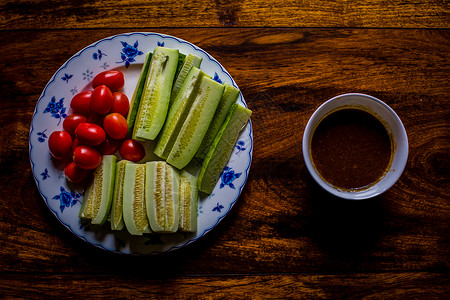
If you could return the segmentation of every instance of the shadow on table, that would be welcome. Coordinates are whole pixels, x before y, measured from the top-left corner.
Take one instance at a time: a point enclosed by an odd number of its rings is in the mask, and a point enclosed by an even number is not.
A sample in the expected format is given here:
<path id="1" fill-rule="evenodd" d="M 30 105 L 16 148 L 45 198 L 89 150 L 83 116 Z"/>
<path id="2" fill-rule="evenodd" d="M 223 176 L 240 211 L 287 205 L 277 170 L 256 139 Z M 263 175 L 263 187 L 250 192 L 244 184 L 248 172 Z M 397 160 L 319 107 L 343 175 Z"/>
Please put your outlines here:
<path id="1" fill-rule="evenodd" d="M 318 244 L 325 251 L 330 255 L 338 257 L 342 259 L 353 259 L 359 256 L 363 256 L 377 248 L 380 237 L 385 230 L 385 210 L 383 206 L 384 199 L 383 195 L 371 199 L 363 200 L 347 200 L 336 197 L 323 190 L 310 176 L 307 186 L 309 196 L 306 204 L 309 208 L 308 233 Z"/>

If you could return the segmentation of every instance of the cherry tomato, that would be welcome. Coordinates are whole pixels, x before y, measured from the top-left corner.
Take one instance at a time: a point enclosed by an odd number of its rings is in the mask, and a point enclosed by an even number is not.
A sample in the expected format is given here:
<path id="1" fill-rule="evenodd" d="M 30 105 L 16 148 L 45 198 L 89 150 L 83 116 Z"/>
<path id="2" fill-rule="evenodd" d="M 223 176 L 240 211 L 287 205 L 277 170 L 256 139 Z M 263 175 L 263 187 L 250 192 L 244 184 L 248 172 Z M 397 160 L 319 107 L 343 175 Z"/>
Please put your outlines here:
<path id="1" fill-rule="evenodd" d="M 72 138 L 68 132 L 64 131 L 54 131 L 50 136 L 48 140 L 48 144 L 50 152 L 53 157 L 57 159 L 64 159 L 71 155 L 70 154 L 72 149 Z"/>
<path id="2" fill-rule="evenodd" d="M 78 113 L 87 116 L 90 114 L 90 103 L 91 99 L 92 91 L 84 91 L 86 92 L 81 92 L 77 94 L 73 97 L 71 102 L 70 105 L 74 113 Z"/>
<path id="3" fill-rule="evenodd" d="M 101 144 L 105 140 L 106 136 L 105 132 L 103 128 L 95 124 L 87 123 L 82 123 L 80 124 L 79 124 L 75 131 L 75 136 L 79 141 L 81 144 L 91 146 L 97 146 Z"/>
<path id="4" fill-rule="evenodd" d="M 96 168 L 100 165 L 102 158 L 99 152 L 95 149 L 91 147 L 82 145 L 75 148 L 73 152 L 73 162 L 80 168 L 87 170 L 91 170 Z"/>
<path id="5" fill-rule="evenodd" d="M 122 140 L 117 140 L 111 139 L 107 137 L 105 141 L 97 148 L 102 155 L 111 155 L 117 152 L 119 149 L 122 142 Z"/>
<path id="6" fill-rule="evenodd" d="M 63 127 L 65 131 L 66 131 L 73 136 L 74 136 L 75 132 L 75 130 L 80 123 L 84 123 L 87 122 L 87 118 L 83 115 L 75 113 L 73 114 L 71 114 L 66 117 L 63 122 Z"/>
<path id="7" fill-rule="evenodd" d="M 94 89 L 91 96 L 90 107 L 91 112 L 100 114 L 101 115 L 106 115 L 111 109 L 114 99 L 111 91 L 108 87 L 104 85 L 100 85 Z"/>
<path id="8" fill-rule="evenodd" d="M 104 118 L 103 123 L 103 127 L 107 135 L 113 139 L 120 140 L 125 138 L 127 134 L 128 128 L 127 122 L 123 115 L 122 115 L 118 113 L 111 113 Z"/>
<path id="9" fill-rule="evenodd" d="M 73 162 L 70 163 L 70 164 L 65 167 L 64 171 L 65 177 L 66 175 L 67 180 L 73 183 L 79 183 L 84 181 L 91 173 L 89 170 L 86 170 L 79 167 Z"/>
<path id="10" fill-rule="evenodd" d="M 90 123 L 95 124 L 101 127 L 103 126 L 103 123 L 104 115 L 101 115 L 94 113 L 90 115 L 87 120 L 87 123 Z"/>
<path id="11" fill-rule="evenodd" d="M 135 140 L 131 139 L 126 139 L 121 145 L 119 151 L 120 155 L 125 159 L 130 161 L 137 162 L 145 157 L 145 150 L 142 144 L 139 142 Z"/>
<path id="12" fill-rule="evenodd" d="M 72 152 L 73 154 L 73 150 L 77 147 L 81 145 L 81 144 L 77 138 L 74 138 L 72 144 Z"/>
<path id="13" fill-rule="evenodd" d="M 105 85 L 113 92 L 119 91 L 124 85 L 124 77 L 123 73 L 117 70 L 108 70 L 110 71 L 105 71 L 100 73 L 95 76 L 92 82 L 93 89 L 101 85 Z"/>
<path id="14" fill-rule="evenodd" d="M 113 95 L 114 100 L 112 106 L 110 113 L 119 113 L 125 117 L 126 118 L 129 111 L 129 109 L 130 105 L 129 100 L 125 93 L 119 92 L 114 92 Z"/>

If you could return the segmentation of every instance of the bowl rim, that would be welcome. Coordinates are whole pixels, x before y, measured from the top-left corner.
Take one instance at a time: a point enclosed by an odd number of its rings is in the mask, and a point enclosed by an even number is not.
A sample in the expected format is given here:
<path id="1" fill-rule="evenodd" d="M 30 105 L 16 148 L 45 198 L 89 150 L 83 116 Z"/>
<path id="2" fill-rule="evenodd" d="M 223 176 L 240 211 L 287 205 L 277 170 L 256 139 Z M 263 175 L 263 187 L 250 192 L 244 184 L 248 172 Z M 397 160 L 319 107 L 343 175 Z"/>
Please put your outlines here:
<path id="1" fill-rule="evenodd" d="M 332 97 L 320 105 L 313 113 L 309 119 L 303 133 L 302 148 L 304 161 L 309 173 L 320 186 L 331 194 L 343 199 L 352 200 L 362 200 L 372 198 L 383 193 L 392 187 L 398 180 L 405 169 L 408 156 L 409 148 L 407 134 L 404 126 L 400 118 L 391 107 L 384 102 L 377 98 L 363 93 L 346 93 Z M 312 162 L 310 155 L 310 142 L 313 134 L 316 127 L 324 117 L 342 107 L 346 107 L 346 103 L 330 108 L 329 107 L 331 103 L 349 97 L 360 97 L 365 99 L 361 101 L 372 101 L 376 103 L 389 114 L 393 117 L 395 124 L 399 131 L 396 135 L 402 143 L 397 145 L 393 159 L 399 155 L 398 163 L 395 166 L 395 172 L 388 176 L 384 176 L 381 180 L 366 189 L 352 191 L 342 190 L 328 183 L 319 175 Z M 372 114 L 370 110 L 364 110 Z M 389 123 L 385 119 L 384 122 Z M 394 135 L 394 131 L 390 134 Z"/>

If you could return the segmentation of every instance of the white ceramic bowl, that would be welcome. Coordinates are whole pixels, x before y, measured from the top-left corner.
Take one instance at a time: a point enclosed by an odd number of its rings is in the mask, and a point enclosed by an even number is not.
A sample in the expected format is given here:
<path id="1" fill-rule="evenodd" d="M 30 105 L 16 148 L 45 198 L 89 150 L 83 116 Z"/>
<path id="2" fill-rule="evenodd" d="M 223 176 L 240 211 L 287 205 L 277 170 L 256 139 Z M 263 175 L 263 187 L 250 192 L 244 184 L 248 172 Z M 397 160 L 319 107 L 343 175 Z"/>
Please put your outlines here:
<path id="1" fill-rule="evenodd" d="M 304 132 L 302 144 L 303 155 L 307 169 L 316 182 L 327 191 L 334 195 L 344 199 L 357 200 L 367 199 L 381 194 L 393 186 L 403 172 L 407 161 L 408 153 L 408 141 L 405 129 L 400 119 L 397 115 L 390 107 L 380 100 L 374 97 L 368 95 L 355 93 L 350 93 L 337 96 L 323 103 L 313 114 L 308 122 Z M 312 163 L 310 149 L 311 139 L 315 129 L 319 123 L 324 117 L 337 110 L 350 107 L 363 109 L 378 118 L 384 125 L 391 136 L 394 144 L 394 149 L 392 162 L 389 169 L 383 178 L 373 185 L 364 189 L 360 189 L 352 191 L 342 190 L 326 182 L 319 174 Z"/>

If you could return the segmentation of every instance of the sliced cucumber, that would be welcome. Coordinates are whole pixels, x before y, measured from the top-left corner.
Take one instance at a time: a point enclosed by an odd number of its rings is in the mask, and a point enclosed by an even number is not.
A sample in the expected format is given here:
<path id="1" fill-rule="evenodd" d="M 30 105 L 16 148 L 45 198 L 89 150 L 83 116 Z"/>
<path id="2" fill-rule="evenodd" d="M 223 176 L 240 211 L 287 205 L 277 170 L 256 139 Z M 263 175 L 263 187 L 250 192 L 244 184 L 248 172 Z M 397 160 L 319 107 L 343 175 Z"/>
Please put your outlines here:
<path id="1" fill-rule="evenodd" d="M 108 218 L 111 206 L 114 186 L 115 176 L 116 157 L 113 155 L 104 155 L 100 164 L 93 173 L 93 180 L 87 190 L 80 213 L 80 217 L 90 219 L 92 224 L 103 224 Z"/>
<path id="2" fill-rule="evenodd" d="M 167 159 L 168 155 L 187 116 L 194 100 L 202 77 L 207 76 L 203 71 L 193 66 L 186 77 L 178 95 L 170 108 L 164 125 L 156 140 L 154 151 L 155 154 L 164 159 Z"/>
<path id="3" fill-rule="evenodd" d="M 210 124 L 218 104 L 222 96 L 224 90 L 224 86 L 208 77 L 204 76 L 201 79 L 197 94 L 191 109 L 180 131 L 166 161 L 179 169 L 184 168 L 191 160 L 197 151 Z"/>
<path id="4" fill-rule="evenodd" d="M 166 169 L 165 176 L 166 174 L 165 185 L 165 207 L 166 213 L 165 226 L 165 232 L 176 232 L 178 228 L 179 220 L 179 172 L 174 168 L 166 163 Z"/>
<path id="5" fill-rule="evenodd" d="M 192 67 L 194 67 L 199 68 L 202 61 L 202 58 L 193 54 L 189 53 L 186 57 L 179 72 L 175 77 L 176 78 L 173 85 L 171 93 L 169 108 L 172 105 L 182 86 L 186 78 Z"/>
<path id="6" fill-rule="evenodd" d="M 124 227 L 123 214 L 123 193 L 125 174 L 125 165 L 130 162 L 126 160 L 122 160 L 116 163 L 116 174 L 114 192 L 113 196 L 113 200 L 111 210 L 111 230 L 120 230 Z"/>
<path id="7" fill-rule="evenodd" d="M 92 179 L 90 183 L 88 185 L 85 191 L 83 199 L 82 205 L 79 212 L 79 218 L 91 220 L 93 217 L 94 198 L 93 195 L 92 191 L 94 190 L 94 180 Z M 89 196 L 92 192 L 92 196 L 90 198 Z"/>
<path id="8" fill-rule="evenodd" d="M 163 161 L 146 162 L 146 199 L 147 215 L 151 228 L 154 232 L 163 233 L 175 232 L 178 228 L 179 218 L 179 197 L 178 193 L 179 177 L 178 171 Z"/>
<path id="9" fill-rule="evenodd" d="M 133 129 L 136 117 L 139 107 L 143 92 L 148 72 L 151 60 L 152 54 L 150 51 L 146 55 L 144 63 L 135 89 L 132 97 L 130 101 L 130 105 L 129 112 L 127 117 L 128 131 L 128 136 L 131 136 Z"/>
<path id="10" fill-rule="evenodd" d="M 158 161 L 146 162 L 146 179 L 145 190 L 146 208 L 147 216 L 152 230 L 156 232 L 160 232 L 164 231 L 165 215 L 164 198 L 165 200 L 165 165 L 163 161 Z"/>
<path id="11" fill-rule="evenodd" d="M 240 132 L 247 123 L 251 115 L 251 110 L 234 103 L 225 121 L 213 142 L 206 156 L 200 171 L 198 179 L 198 189 L 205 193 L 210 194 L 214 188 L 221 174 L 229 159 L 237 141 Z"/>
<path id="12" fill-rule="evenodd" d="M 195 157 L 201 160 L 204 159 L 210 147 L 221 127 L 224 122 L 233 103 L 235 103 L 239 95 L 240 91 L 236 88 L 227 83 L 224 83 L 225 89 L 222 97 L 217 107 L 215 114 L 207 131 L 197 152 Z"/>
<path id="13" fill-rule="evenodd" d="M 180 172 L 179 193 L 179 206 L 180 210 L 179 225 L 179 230 L 183 232 L 197 232 L 197 216 L 198 196 L 197 181 L 197 177 L 184 170 Z"/>
<path id="14" fill-rule="evenodd" d="M 186 55 L 182 53 L 179 53 L 178 62 L 174 78 L 174 82 L 181 71 L 183 66 L 186 59 Z"/>
<path id="15" fill-rule="evenodd" d="M 139 108 L 133 130 L 133 138 L 141 141 L 152 140 L 156 138 L 164 123 L 168 110 L 171 92 L 175 74 L 178 63 L 179 53 L 178 49 L 172 49 L 161 47 L 156 47 L 153 53 L 142 98 L 140 102 Z"/>
<path id="16" fill-rule="evenodd" d="M 123 217 L 125 225 L 129 233 L 133 235 L 141 235 L 146 232 L 150 232 L 147 217 L 145 201 L 145 164 L 127 163 L 125 167 L 124 185 L 123 194 Z"/>

